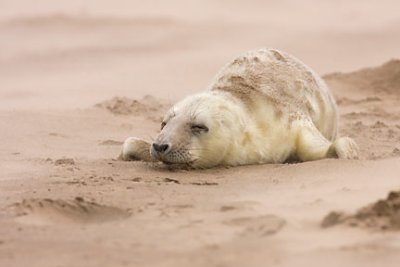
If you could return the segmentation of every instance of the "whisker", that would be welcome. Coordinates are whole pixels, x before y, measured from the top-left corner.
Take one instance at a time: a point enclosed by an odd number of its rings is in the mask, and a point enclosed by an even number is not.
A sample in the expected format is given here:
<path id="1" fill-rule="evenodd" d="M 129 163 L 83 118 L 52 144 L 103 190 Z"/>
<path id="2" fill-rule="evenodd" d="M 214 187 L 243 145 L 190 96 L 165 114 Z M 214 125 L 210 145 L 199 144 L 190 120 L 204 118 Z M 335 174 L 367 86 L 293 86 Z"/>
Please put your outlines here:
<path id="1" fill-rule="evenodd" d="M 205 148 L 190 148 L 186 150 L 190 151 L 211 151 L 211 149 Z"/>
<path id="2" fill-rule="evenodd" d="M 149 140 L 152 142 L 156 141 L 155 140 L 155 139 L 152 135 L 148 135 Z"/>

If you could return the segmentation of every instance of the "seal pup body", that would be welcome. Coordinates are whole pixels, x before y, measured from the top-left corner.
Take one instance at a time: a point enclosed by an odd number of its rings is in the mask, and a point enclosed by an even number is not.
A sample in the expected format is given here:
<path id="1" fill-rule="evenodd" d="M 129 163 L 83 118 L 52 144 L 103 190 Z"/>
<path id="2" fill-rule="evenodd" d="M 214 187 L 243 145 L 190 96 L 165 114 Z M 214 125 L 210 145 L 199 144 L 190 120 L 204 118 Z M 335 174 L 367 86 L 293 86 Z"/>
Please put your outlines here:
<path id="1" fill-rule="evenodd" d="M 321 78 L 303 63 L 289 54 L 273 49 L 261 49 L 243 54 L 225 66 L 216 76 L 206 92 L 190 96 L 174 105 L 167 113 L 164 118 L 161 132 L 153 144 L 149 144 L 140 139 L 128 138 L 124 143 L 121 158 L 127 160 L 132 159 L 147 160 L 158 160 L 168 164 L 182 164 L 197 168 L 207 168 L 219 165 L 232 166 L 249 164 L 280 163 L 290 160 L 310 161 L 330 157 L 352 159 L 358 156 L 358 148 L 355 142 L 347 137 L 337 138 L 338 116 L 335 101 L 328 88 Z"/>

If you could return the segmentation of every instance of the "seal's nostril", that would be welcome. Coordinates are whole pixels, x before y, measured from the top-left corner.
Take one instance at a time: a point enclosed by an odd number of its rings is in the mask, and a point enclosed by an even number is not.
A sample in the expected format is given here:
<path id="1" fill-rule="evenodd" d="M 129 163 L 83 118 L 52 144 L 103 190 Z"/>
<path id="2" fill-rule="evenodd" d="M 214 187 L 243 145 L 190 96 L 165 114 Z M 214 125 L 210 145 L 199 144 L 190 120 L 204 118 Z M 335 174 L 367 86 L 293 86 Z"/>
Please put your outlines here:
<path id="1" fill-rule="evenodd" d="M 160 146 L 160 152 L 165 152 L 169 147 L 169 145 L 167 144 L 163 144 L 161 145 Z"/>
<path id="2" fill-rule="evenodd" d="M 155 151 L 162 153 L 166 151 L 169 147 L 169 145 L 167 144 L 159 144 L 153 143 L 153 147 Z"/>

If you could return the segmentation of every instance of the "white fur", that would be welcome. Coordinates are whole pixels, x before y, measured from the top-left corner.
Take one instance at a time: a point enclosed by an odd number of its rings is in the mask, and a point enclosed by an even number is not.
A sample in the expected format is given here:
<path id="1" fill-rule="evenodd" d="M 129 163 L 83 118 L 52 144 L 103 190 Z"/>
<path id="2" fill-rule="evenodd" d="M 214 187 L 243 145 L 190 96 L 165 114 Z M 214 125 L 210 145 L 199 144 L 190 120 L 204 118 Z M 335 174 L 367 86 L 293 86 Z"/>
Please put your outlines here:
<path id="1" fill-rule="evenodd" d="M 209 167 L 217 165 L 227 165 L 232 166 L 250 164 L 275 163 L 285 161 L 296 149 L 295 137 L 298 131 L 296 127 L 287 130 L 285 120 L 277 120 L 271 107 L 261 105 L 260 110 L 256 114 L 248 112 L 244 104 L 226 93 L 217 91 L 210 91 L 190 96 L 174 106 L 173 111 L 176 114 L 183 114 L 186 116 L 190 114 L 198 114 L 197 120 L 206 123 L 210 128 L 210 132 L 199 138 L 197 137 L 192 138 L 191 145 L 194 150 L 192 154 L 194 158 L 199 158 L 203 159 L 194 166 L 196 167 Z M 268 134 L 257 126 L 257 121 L 268 123 Z M 184 120 L 188 120 L 187 116 Z"/>
<path id="2" fill-rule="evenodd" d="M 215 78 L 208 91 L 188 97 L 174 105 L 164 117 L 165 127 L 154 142 L 160 144 L 169 144 L 169 150 L 162 155 L 152 150 L 152 156 L 167 163 L 186 163 L 196 168 L 206 168 L 218 165 L 227 165 L 232 166 L 249 164 L 280 163 L 292 158 L 303 161 L 320 159 L 328 157 L 337 157 L 349 159 L 357 158 L 358 148 L 354 141 L 348 137 L 336 139 L 338 120 L 335 102 L 328 88 L 319 76 L 299 60 L 285 53 L 271 49 L 262 49 L 244 54 L 224 67 Z M 210 131 L 195 134 L 190 130 L 192 125 L 206 125 Z M 128 142 L 122 152 L 128 155 L 135 155 L 135 146 Z"/>

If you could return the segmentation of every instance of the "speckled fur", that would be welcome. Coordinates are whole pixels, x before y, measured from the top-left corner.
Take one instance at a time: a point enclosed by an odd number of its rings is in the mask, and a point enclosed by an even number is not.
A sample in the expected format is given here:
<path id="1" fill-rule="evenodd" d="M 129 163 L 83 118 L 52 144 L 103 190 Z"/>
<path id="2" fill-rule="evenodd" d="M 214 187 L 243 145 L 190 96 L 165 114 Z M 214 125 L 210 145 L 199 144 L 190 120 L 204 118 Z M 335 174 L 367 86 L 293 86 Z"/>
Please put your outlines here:
<path id="1" fill-rule="evenodd" d="M 337 115 L 335 102 L 326 85 L 312 70 L 295 58 L 283 52 L 273 49 L 259 49 L 261 50 L 251 51 L 228 64 L 220 71 L 210 89 L 228 92 L 245 102 L 248 107 L 254 107 L 256 102 L 262 101 L 266 104 L 272 106 L 276 112 L 275 113 L 278 117 L 286 114 L 289 118 L 293 118 L 292 114 L 301 114 L 311 118 L 313 122 L 321 132 L 327 139 L 332 141 L 336 137 L 337 131 Z"/>

